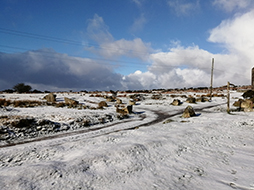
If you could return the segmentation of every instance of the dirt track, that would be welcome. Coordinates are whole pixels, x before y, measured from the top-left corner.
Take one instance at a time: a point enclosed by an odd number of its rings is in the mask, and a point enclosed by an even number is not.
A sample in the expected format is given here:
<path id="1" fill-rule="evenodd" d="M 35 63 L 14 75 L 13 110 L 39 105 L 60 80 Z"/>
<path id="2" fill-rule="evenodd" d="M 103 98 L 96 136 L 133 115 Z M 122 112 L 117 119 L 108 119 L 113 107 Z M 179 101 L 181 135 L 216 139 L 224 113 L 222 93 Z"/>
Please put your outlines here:
<path id="1" fill-rule="evenodd" d="M 99 131 L 103 129 L 110 129 L 110 127 L 118 125 L 125 123 L 129 123 L 133 122 L 134 123 L 137 121 L 142 121 L 145 117 L 146 116 L 142 116 L 138 119 L 122 120 L 122 121 L 111 124 L 106 124 L 100 127 L 94 128 L 88 128 L 80 130 L 68 132 L 66 133 L 56 134 L 48 136 L 37 138 L 26 140 L 19 142 L 11 143 L 3 145 L 0 146 L 0 148 L 9 147 L 13 146 L 18 145 L 41 141 L 54 139 L 81 134 L 97 131 Z M 145 108 L 144 110 L 147 110 L 154 113 L 157 117 L 153 120 L 146 123 L 140 124 L 134 124 L 134 126 L 131 126 L 123 129 L 117 130 L 112 129 L 112 131 L 107 132 L 100 134 L 90 136 L 92 137 L 92 138 L 117 132 L 121 131 L 130 130 L 136 129 L 140 127 L 146 127 L 163 121 L 168 118 L 178 115 L 182 114 L 183 110 L 167 113 L 161 111 L 157 111 Z M 206 109 L 214 107 L 225 104 L 225 103 L 221 104 L 218 104 L 195 109 L 195 111 L 201 112 L 204 109 Z"/>

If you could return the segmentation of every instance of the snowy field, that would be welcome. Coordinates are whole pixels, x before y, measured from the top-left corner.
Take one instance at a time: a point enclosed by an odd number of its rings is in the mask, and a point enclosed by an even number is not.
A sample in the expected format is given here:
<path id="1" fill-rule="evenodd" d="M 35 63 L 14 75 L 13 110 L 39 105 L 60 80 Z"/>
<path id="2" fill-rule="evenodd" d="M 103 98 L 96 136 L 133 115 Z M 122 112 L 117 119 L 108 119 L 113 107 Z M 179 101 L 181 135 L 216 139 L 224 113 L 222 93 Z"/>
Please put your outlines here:
<path id="1" fill-rule="evenodd" d="M 233 111 L 228 115 L 227 110 L 226 98 L 214 97 L 211 102 L 199 102 L 195 104 L 185 103 L 186 98 L 176 97 L 184 103 L 179 106 L 170 105 L 174 98 L 167 94 L 163 94 L 163 98 L 159 100 L 151 99 L 151 94 L 147 94 L 144 100 L 138 102 L 133 107 L 133 112 L 128 119 L 119 120 L 116 113 L 115 102 L 108 102 L 109 107 L 102 109 L 89 109 L 59 108 L 51 106 L 41 106 L 29 108 L 0 108 L 1 117 L 32 117 L 38 120 L 45 119 L 56 122 L 61 126 L 70 126 L 70 130 L 57 133 L 64 135 L 55 137 L 54 134 L 49 134 L 51 138 L 5 147 L 6 142 L 0 142 L 0 190 L 8 190 L 71 189 L 108 190 L 149 190 L 157 189 L 162 190 L 166 189 L 179 190 L 183 189 L 194 190 L 232 189 L 247 190 L 254 190 L 254 112 L 239 112 Z M 106 99 L 102 97 L 90 97 L 90 94 L 81 94 L 67 93 L 65 94 L 57 94 L 57 101 L 61 102 L 66 96 L 91 107 L 97 107 L 96 103 Z M 41 100 L 45 94 L 0 94 L 0 98 L 15 100 Z M 197 116 L 189 118 L 181 118 L 182 112 L 189 105 L 193 106 Z M 79 119 L 88 119 L 93 122 L 91 126 L 82 128 L 75 128 L 73 123 Z M 232 105 L 243 93 L 231 92 L 231 108 L 235 109 Z M 112 116 L 102 124 L 99 119 L 108 115 Z M 126 106 L 129 101 L 129 97 L 120 97 Z M 194 93 L 186 93 L 187 96 Z"/>

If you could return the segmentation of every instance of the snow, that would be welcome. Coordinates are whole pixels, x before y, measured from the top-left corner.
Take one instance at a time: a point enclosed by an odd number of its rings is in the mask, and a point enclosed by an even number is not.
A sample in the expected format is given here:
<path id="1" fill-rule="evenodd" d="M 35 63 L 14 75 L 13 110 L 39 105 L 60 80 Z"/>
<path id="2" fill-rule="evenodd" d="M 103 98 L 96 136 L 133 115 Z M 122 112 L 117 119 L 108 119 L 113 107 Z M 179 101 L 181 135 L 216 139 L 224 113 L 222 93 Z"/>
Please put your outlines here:
<path id="1" fill-rule="evenodd" d="M 170 105 L 173 99 L 169 96 L 163 94 L 164 100 L 153 100 L 146 96 L 146 100 L 140 102 L 132 108 L 136 114 L 131 114 L 131 118 L 96 125 L 89 127 L 93 129 L 108 126 L 99 130 L 93 130 L 83 133 L 35 142 L 0 148 L 0 189 L 22 189 L 26 190 L 33 189 L 93 189 L 97 190 L 108 189 L 138 190 L 143 189 L 201 189 L 242 189 L 254 190 L 254 143 L 253 139 L 254 129 L 254 112 L 226 112 L 226 98 L 216 97 L 210 102 L 191 104 L 184 102 L 179 106 Z M 59 122 L 69 122 L 78 117 L 101 115 L 108 113 L 115 114 L 114 102 L 109 107 L 103 110 L 82 110 L 62 108 L 55 108 L 51 106 L 28 108 L 15 108 L 11 111 L 2 111 L 0 115 L 23 115 L 50 119 Z M 99 102 L 104 98 L 91 97 L 87 94 L 57 94 L 58 102 L 66 95 L 85 104 L 94 105 L 90 102 Z M 197 117 L 182 118 L 181 113 L 189 104 L 196 110 L 213 105 L 213 107 L 196 111 Z M 44 95 L 20 95 L 4 94 L 5 98 L 14 99 L 40 99 Z M 169 115 L 163 121 L 155 122 L 158 112 Z M 242 93 L 231 92 L 231 105 Z M 126 104 L 129 98 L 121 98 Z"/>

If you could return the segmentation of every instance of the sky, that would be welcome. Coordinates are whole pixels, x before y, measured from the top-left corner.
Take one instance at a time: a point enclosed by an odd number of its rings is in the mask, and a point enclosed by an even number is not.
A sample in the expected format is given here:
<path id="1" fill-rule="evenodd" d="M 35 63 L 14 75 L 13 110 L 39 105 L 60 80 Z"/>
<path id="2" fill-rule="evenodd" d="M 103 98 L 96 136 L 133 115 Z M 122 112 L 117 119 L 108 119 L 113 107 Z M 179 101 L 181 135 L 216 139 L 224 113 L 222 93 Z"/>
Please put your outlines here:
<path id="1" fill-rule="evenodd" d="M 254 0 L 125 0 L 111 0 L 107 1 L 95 0 L 80 1 L 58 0 L 51 1 L 47 0 L 0 0 L 0 90 L 10 89 L 18 83 L 25 83 L 38 90 L 62 91 L 99 90 L 128 90 L 161 89 L 200 87 L 209 87 L 211 80 L 211 69 L 212 61 L 214 57 L 213 86 L 223 86 L 229 82 L 236 85 L 251 85 L 251 70 L 254 64 L 254 24 Z"/>

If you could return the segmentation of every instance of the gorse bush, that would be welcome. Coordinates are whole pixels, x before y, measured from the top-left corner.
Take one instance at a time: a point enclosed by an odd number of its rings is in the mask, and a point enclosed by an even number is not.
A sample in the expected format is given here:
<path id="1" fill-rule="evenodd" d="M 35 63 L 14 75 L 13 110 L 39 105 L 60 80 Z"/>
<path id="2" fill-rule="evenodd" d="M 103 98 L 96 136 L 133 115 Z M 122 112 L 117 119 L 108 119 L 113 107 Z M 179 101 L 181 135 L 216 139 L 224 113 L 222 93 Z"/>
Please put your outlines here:
<path id="1" fill-rule="evenodd" d="M 39 106 L 43 104 L 44 103 L 40 101 L 30 100 L 17 100 L 13 101 L 4 99 L 0 99 L 0 104 L 1 108 L 2 106 L 6 107 L 11 105 L 15 107 L 32 107 Z"/>
<path id="2" fill-rule="evenodd" d="M 17 100 L 13 102 L 14 107 L 33 107 L 42 105 L 43 102 L 34 100 Z"/>
<path id="3" fill-rule="evenodd" d="M 12 103 L 10 102 L 12 101 L 4 99 L 0 99 L 0 106 L 8 106 Z"/>
<path id="4" fill-rule="evenodd" d="M 24 83 L 20 83 L 16 85 L 12 88 L 17 92 L 19 93 L 23 93 L 30 92 L 30 89 L 31 91 L 32 87 L 28 85 L 25 85 Z"/>

